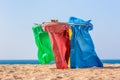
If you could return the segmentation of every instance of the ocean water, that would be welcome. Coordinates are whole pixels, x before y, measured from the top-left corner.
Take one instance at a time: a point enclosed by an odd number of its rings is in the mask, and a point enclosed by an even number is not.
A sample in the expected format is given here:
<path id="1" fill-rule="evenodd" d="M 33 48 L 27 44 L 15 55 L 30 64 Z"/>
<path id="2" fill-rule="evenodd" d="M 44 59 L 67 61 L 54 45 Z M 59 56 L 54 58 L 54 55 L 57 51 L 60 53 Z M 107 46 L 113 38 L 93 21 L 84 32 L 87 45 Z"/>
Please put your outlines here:
<path id="1" fill-rule="evenodd" d="M 39 61 L 37 60 L 0 60 L 0 64 L 39 64 Z"/>
<path id="2" fill-rule="evenodd" d="M 40 64 L 38 60 L 0 60 L 0 64 Z M 120 60 L 100 60 L 104 63 L 103 64 L 107 63 L 108 64 L 120 64 Z M 51 64 L 55 63 L 53 62 L 51 63 L 49 64 Z"/>
<path id="3" fill-rule="evenodd" d="M 120 64 L 120 60 L 100 60 L 104 63 L 111 64 Z"/>
<path id="4" fill-rule="evenodd" d="M 38 60 L 0 60 L 0 64 L 40 64 Z M 103 64 L 105 63 L 110 64 L 120 64 L 120 60 L 110 60 L 106 59 L 108 60 L 100 60 L 104 63 Z M 55 62 L 50 63 L 53 64 Z"/>

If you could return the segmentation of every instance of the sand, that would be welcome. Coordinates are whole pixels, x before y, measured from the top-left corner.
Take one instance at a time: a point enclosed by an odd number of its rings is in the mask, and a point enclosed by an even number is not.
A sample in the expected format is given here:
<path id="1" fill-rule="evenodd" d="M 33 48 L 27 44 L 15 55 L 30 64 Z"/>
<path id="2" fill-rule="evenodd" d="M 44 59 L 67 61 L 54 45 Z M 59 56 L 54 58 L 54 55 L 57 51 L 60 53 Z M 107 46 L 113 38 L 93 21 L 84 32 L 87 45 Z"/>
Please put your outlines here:
<path id="1" fill-rule="evenodd" d="M 104 68 L 87 68 L 71 69 L 63 69 L 65 70 L 60 69 L 56 69 L 56 68 L 55 64 L 47 65 L 36 65 L 26 64 L 24 65 L 20 64 L 16 64 L 12 65 L 6 64 L 8 65 L 0 65 L 0 80 L 120 80 L 120 64 L 104 64 Z"/>

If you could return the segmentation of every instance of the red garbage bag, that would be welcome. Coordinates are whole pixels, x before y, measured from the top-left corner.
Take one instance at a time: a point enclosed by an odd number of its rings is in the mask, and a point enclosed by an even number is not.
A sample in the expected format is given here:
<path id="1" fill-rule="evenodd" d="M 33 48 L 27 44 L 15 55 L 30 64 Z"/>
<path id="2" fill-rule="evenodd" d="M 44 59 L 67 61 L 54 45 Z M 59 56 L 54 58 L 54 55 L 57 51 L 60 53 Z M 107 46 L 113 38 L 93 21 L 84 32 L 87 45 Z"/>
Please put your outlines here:
<path id="1" fill-rule="evenodd" d="M 70 40 L 68 31 L 69 27 L 69 25 L 65 23 L 53 22 L 47 22 L 49 23 L 45 23 L 42 25 L 44 30 L 47 31 L 50 37 L 51 42 L 53 51 L 54 53 L 56 65 L 57 69 L 63 69 L 68 68 L 68 62 L 70 54 Z"/>

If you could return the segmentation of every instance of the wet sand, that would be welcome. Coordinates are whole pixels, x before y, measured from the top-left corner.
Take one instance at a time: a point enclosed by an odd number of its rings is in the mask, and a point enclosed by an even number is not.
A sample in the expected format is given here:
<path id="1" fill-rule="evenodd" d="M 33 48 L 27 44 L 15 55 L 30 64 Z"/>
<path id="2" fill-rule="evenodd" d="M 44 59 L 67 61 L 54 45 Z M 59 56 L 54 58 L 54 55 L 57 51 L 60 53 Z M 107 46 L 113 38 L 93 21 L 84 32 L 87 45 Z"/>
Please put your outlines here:
<path id="1" fill-rule="evenodd" d="M 63 69 L 65 70 L 60 69 L 56 69 L 56 68 L 55 64 L 47 65 L 36 65 L 26 64 L 24 65 L 20 64 L 16 64 L 12 65 L 6 64 L 8 65 L 0 65 L 0 80 L 120 80 L 120 64 L 104 64 L 104 68 L 95 68 L 97 67 L 90 68 L 86 68 L 70 69 Z"/>

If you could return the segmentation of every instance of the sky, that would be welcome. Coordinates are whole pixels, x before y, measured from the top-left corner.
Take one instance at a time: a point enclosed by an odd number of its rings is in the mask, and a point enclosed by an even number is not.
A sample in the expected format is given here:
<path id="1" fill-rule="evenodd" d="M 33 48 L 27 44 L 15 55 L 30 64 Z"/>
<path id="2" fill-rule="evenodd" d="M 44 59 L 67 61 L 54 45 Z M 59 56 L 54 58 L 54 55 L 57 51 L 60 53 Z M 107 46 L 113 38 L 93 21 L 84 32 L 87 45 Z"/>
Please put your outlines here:
<path id="1" fill-rule="evenodd" d="M 100 59 L 120 59 L 120 8 L 120 0 L 0 0 L 0 60 L 21 60 L 25 59 L 26 60 L 33 59 L 37 60 L 37 48 L 34 39 L 32 28 L 35 22 L 36 23 L 48 22 L 52 19 L 56 19 L 62 22 L 68 22 L 70 16 L 71 17 L 72 16 L 87 20 L 91 19 L 94 26 L 92 31 L 90 31 L 90 34 L 93 40 L 95 48 L 97 54 Z"/>

